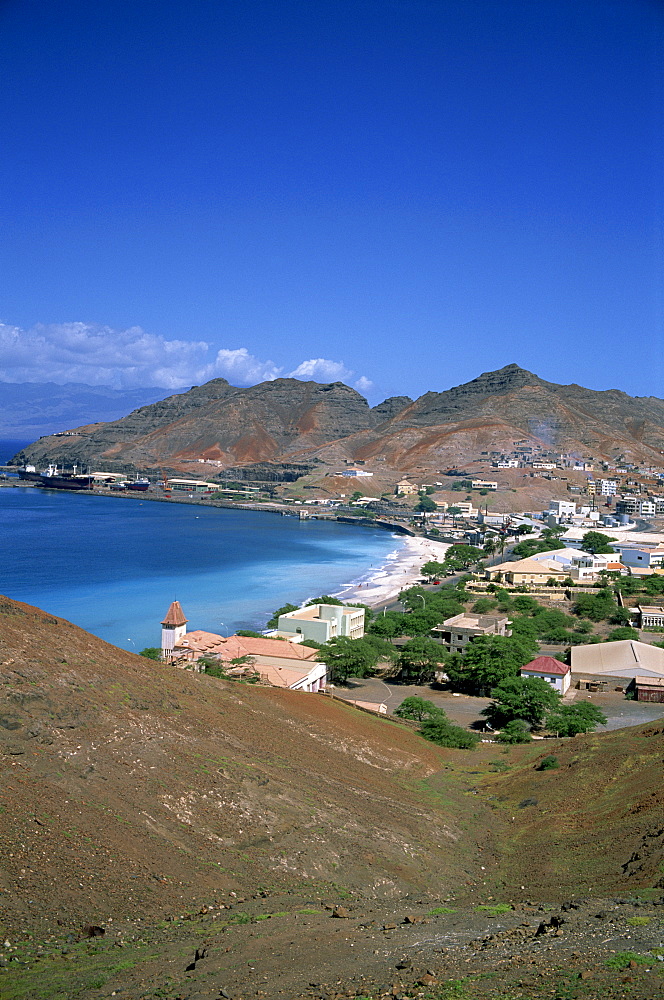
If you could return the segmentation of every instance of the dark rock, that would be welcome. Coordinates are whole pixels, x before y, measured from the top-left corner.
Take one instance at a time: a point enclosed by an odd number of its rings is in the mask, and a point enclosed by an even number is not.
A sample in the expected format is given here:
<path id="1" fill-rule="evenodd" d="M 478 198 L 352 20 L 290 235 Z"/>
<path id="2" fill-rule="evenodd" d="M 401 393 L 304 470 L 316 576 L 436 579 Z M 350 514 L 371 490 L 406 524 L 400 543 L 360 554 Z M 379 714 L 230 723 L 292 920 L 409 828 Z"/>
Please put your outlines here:
<path id="1" fill-rule="evenodd" d="M 100 937 L 105 935 L 105 930 L 102 926 L 96 925 L 85 925 L 81 932 L 82 938 L 91 938 Z"/>

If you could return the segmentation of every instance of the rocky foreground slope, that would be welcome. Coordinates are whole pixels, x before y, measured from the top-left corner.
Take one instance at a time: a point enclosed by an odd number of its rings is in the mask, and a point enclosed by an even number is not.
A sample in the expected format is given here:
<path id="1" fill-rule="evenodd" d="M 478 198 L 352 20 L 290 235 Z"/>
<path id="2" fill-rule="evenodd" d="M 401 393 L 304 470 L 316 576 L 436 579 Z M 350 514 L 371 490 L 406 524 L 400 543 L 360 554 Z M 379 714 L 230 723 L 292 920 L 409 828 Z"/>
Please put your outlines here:
<path id="1" fill-rule="evenodd" d="M 661 782 L 664 724 L 508 750 L 485 744 L 477 752 L 447 751 L 423 741 L 411 727 L 369 715 L 328 697 L 235 684 L 166 667 L 117 649 L 46 613 L 2 597 L 0 604 L 0 655 L 3 704 L 0 716 L 0 920 L 4 947 L 0 962 L 2 996 L 190 998 L 418 996 L 429 997 L 655 997 L 663 983 L 656 949 L 664 945 L 664 793 Z M 553 751 L 560 768 L 538 772 L 537 763 Z"/>
<path id="2" fill-rule="evenodd" d="M 664 401 L 653 397 L 633 398 L 617 390 L 598 392 L 575 385 L 563 386 L 548 382 L 514 364 L 485 375 L 445 392 L 429 392 L 414 402 L 405 396 L 394 397 L 371 409 L 360 393 L 339 382 L 326 385 L 283 378 L 248 388 L 236 388 L 221 378 L 140 409 L 117 421 L 78 428 L 70 437 L 44 437 L 16 457 L 17 464 L 26 460 L 42 465 L 55 459 L 69 464 L 103 464 L 140 469 L 165 467 L 185 470 L 201 458 L 219 462 L 225 469 L 269 462 L 319 463 L 328 468 L 346 461 L 380 461 L 398 475 L 428 470 L 435 471 L 473 460 L 492 450 L 509 451 L 519 442 L 583 456 L 660 464 L 664 445 Z"/>

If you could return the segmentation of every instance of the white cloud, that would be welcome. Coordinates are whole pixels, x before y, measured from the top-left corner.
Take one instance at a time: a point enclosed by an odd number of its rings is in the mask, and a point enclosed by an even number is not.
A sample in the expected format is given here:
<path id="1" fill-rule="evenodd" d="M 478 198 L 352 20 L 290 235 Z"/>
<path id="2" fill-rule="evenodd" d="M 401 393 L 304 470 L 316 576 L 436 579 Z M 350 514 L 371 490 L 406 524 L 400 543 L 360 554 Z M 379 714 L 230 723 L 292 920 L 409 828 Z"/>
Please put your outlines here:
<path id="1" fill-rule="evenodd" d="M 79 322 L 57 324 L 38 324 L 28 330 L 0 323 L 0 382 L 54 382 L 60 384 L 70 382 L 126 388 L 159 386 L 174 390 L 220 377 L 227 378 L 231 384 L 250 385 L 282 377 L 284 369 L 273 362 L 255 357 L 245 348 L 221 349 L 211 358 L 214 348 L 206 341 L 167 339 L 134 326 L 121 331 L 110 327 Z M 355 373 L 342 362 L 321 358 L 302 361 L 287 377 L 323 382 L 342 381 L 365 393 L 373 384 L 363 375 L 351 382 Z"/>
<path id="2" fill-rule="evenodd" d="M 218 351 L 214 362 L 205 368 L 203 381 L 216 377 L 223 377 L 232 382 L 235 380 L 245 384 L 254 384 L 264 381 L 271 381 L 281 376 L 283 369 L 278 367 L 271 361 L 261 361 L 250 354 L 245 347 L 234 350 L 222 349 Z"/>
<path id="3" fill-rule="evenodd" d="M 369 379 L 364 376 L 360 376 L 353 384 L 353 387 L 362 394 L 369 392 L 374 388 L 374 383 Z"/>
<path id="4" fill-rule="evenodd" d="M 317 358 L 301 362 L 296 369 L 288 373 L 288 377 L 307 380 L 311 380 L 323 382 L 342 381 L 348 380 L 353 374 L 343 363 L 321 358 Z"/>
<path id="5" fill-rule="evenodd" d="M 202 367 L 209 347 L 204 341 L 167 340 L 163 337 L 147 333 L 139 327 L 117 330 L 107 327 L 76 322 L 60 324 L 38 324 L 27 331 L 0 323 L 0 380 L 8 382 L 79 382 L 92 385 L 106 385 L 122 388 L 157 385 L 175 389 L 192 383 L 192 372 Z"/>

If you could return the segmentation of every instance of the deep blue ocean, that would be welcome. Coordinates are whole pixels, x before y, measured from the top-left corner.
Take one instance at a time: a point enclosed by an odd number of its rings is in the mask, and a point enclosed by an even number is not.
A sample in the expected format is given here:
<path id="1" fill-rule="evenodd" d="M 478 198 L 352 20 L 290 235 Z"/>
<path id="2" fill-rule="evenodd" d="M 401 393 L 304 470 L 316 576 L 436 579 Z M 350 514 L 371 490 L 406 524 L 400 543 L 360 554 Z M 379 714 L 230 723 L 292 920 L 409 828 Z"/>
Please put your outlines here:
<path id="1" fill-rule="evenodd" d="M 190 627 L 231 635 L 238 628 L 260 629 L 274 610 L 286 603 L 297 604 L 323 593 L 333 594 L 346 584 L 368 578 L 402 542 L 386 530 L 280 516 L 276 514 L 154 502 L 147 500 L 84 496 L 28 487 L 0 489 L 0 592 L 58 615 L 118 646 L 135 651 L 160 644 L 160 623 L 173 599 L 180 600 Z"/>
<path id="2" fill-rule="evenodd" d="M 11 458 L 22 449 L 32 442 L 26 439 L 0 439 L 0 465 L 4 465 Z"/>

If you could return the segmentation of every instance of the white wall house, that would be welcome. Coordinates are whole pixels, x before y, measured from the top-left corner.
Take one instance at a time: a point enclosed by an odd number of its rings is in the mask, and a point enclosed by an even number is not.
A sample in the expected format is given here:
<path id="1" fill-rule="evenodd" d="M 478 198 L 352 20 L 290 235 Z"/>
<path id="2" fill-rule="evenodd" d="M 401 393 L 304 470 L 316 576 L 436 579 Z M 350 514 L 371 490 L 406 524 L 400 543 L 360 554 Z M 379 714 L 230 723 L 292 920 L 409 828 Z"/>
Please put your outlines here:
<path id="1" fill-rule="evenodd" d="M 354 639 L 363 637 L 365 612 L 363 608 L 349 607 L 316 603 L 279 616 L 277 630 L 280 633 L 300 636 L 304 639 L 310 639 L 323 643 L 339 636 L 347 636 Z"/>
<path id="2" fill-rule="evenodd" d="M 536 677 L 544 680 L 562 695 L 568 690 L 571 680 L 571 667 L 559 661 L 553 657 L 545 656 L 539 656 L 529 663 L 522 667 L 520 673 L 521 677 Z"/>

